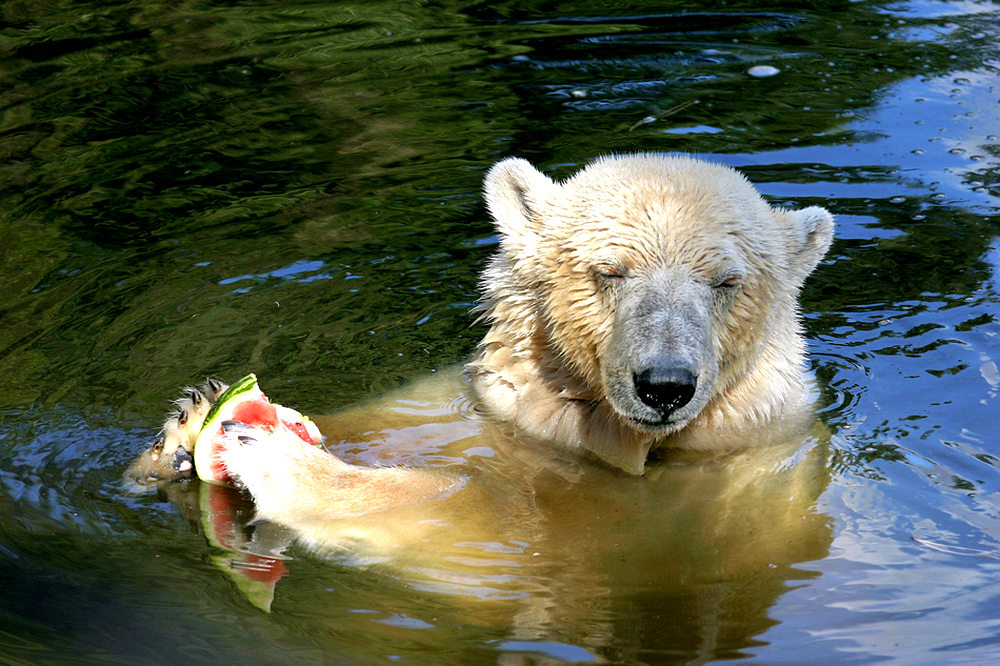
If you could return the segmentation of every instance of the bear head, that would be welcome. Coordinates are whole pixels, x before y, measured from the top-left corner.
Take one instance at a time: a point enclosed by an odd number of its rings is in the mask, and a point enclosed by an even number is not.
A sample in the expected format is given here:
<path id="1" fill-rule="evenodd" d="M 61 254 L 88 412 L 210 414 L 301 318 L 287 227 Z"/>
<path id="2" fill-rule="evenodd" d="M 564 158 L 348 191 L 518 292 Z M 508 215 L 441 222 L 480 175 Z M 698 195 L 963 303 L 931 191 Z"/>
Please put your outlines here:
<path id="1" fill-rule="evenodd" d="M 744 177 L 730 168 L 686 157 L 654 155 L 632 155 L 600 158 L 562 183 L 553 181 L 522 159 L 507 159 L 494 166 L 485 180 L 485 199 L 500 235 L 500 250 L 482 276 L 483 309 L 492 326 L 470 368 L 484 409 L 537 436 L 587 448 L 615 464 L 615 439 L 634 441 L 651 443 L 695 424 L 733 429 L 768 422 L 802 394 L 801 369 L 804 347 L 796 302 L 801 285 L 829 248 L 833 230 L 832 215 L 818 206 L 792 211 L 770 207 Z M 561 400 L 576 416 L 540 408 L 544 395 L 556 406 Z"/>

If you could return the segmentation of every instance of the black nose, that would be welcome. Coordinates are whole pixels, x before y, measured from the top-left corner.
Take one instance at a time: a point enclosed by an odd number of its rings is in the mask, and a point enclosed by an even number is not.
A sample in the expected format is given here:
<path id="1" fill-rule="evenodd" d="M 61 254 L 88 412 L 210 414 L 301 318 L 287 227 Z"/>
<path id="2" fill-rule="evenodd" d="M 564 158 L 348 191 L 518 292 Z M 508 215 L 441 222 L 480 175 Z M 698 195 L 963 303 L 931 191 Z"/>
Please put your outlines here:
<path id="1" fill-rule="evenodd" d="M 638 396 L 643 403 L 661 412 L 663 416 L 667 416 L 687 404 L 695 395 L 697 383 L 697 377 L 688 370 L 679 368 L 651 368 L 634 375 L 634 385 Z"/>

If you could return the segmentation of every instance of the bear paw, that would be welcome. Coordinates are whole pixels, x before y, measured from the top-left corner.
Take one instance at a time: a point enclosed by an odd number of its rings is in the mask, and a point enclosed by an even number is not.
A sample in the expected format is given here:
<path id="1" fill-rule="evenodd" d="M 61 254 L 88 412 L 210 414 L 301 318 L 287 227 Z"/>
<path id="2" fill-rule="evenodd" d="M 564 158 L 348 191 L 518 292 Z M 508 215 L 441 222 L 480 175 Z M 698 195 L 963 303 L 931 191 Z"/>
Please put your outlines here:
<path id="1" fill-rule="evenodd" d="M 125 474 L 127 480 L 140 485 L 190 478 L 194 472 L 193 445 L 211 408 L 229 386 L 223 382 L 210 378 L 201 387 L 188 387 L 182 390 L 182 395 L 174 401 L 175 408 L 164 423 L 159 436 L 129 467 Z"/>

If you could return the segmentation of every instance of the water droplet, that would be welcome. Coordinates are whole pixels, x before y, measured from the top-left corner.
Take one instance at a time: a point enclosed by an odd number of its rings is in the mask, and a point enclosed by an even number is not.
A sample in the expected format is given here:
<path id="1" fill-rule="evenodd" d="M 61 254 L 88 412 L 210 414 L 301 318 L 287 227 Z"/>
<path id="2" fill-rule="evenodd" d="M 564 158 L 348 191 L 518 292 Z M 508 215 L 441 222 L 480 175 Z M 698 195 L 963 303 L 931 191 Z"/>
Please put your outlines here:
<path id="1" fill-rule="evenodd" d="M 779 73 L 780 69 L 767 65 L 759 65 L 750 68 L 747 72 L 750 76 L 757 78 L 764 78 L 773 76 Z"/>
<path id="2" fill-rule="evenodd" d="M 910 152 L 913 154 L 921 155 L 925 153 L 926 152 L 922 149 L 915 149 Z"/>
<path id="3" fill-rule="evenodd" d="M 899 203 L 905 201 L 905 197 L 899 196 L 894 196 L 889 199 L 889 201 L 895 203 Z"/>
<path id="4" fill-rule="evenodd" d="M 951 154 L 960 154 L 965 153 L 965 150 L 961 148 L 954 148 L 949 150 L 950 155 Z"/>
<path id="5" fill-rule="evenodd" d="M 582 89 L 576 89 L 571 92 L 572 97 L 577 98 L 586 98 L 588 94 L 586 90 Z"/>

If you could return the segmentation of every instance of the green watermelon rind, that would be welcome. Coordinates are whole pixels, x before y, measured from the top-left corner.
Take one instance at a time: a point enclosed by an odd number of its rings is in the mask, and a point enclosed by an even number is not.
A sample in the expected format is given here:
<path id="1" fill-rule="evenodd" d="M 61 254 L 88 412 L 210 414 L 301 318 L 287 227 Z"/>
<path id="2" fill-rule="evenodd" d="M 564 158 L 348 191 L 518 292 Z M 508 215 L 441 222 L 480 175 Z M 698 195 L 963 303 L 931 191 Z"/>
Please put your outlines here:
<path id="1" fill-rule="evenodd" d="M 225 404 L 234 398 L 258 387 L 258 379 L 254 373 L 251 373 L 228 387 L 213 405 L 205 419 L 199 435 L 213 422 Z"/>

